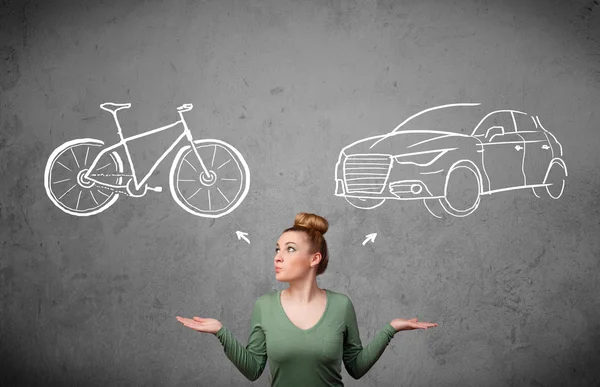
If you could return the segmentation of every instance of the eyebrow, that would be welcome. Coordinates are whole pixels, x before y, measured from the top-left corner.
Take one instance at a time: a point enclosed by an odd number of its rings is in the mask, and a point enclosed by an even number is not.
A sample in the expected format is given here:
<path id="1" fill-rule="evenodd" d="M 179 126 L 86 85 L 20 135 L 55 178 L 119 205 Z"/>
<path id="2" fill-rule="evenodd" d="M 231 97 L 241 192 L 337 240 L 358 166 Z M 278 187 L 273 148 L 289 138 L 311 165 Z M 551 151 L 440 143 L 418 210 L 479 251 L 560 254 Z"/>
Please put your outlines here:
<path id="1" fill-rule="evenodd" d="M 297 244 L 294 242 L 286 242 L 285 245 L 293 244 Z M 276 246 L 279 246 L 279 243 L 276 243 Z"/>

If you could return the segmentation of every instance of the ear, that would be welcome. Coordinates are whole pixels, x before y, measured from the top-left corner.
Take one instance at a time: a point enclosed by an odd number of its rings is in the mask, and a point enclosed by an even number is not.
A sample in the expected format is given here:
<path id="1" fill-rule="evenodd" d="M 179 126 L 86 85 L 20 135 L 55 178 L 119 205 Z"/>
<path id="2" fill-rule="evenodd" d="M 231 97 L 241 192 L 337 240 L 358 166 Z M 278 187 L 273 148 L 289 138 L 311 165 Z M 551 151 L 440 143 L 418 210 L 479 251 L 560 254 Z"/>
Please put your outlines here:
<path id="1" fill-rule="evenodd" d="M 311 267 L 317 266 L 321 261 L 322 259 L 322 254 L 319 252 L 318 252 L 314 254 L 312 259 L 311 262 Z"/>

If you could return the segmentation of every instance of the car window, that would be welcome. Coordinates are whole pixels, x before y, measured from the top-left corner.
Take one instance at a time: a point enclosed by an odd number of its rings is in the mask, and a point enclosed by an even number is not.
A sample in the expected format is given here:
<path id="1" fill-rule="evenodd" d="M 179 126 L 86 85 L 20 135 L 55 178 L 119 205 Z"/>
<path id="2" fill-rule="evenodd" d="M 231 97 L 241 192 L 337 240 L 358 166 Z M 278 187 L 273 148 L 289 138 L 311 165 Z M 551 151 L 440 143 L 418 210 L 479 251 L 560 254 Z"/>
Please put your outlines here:
<path id="1" fill-rule="evenodd" d="M 428 111 L 422 111 L 406 119 L 397 126 L 393 131 L 394 132 L 417 130 L 453 132 L 469 134 L 481 118 L 482 114 L 478 106 L 440 106 Z"/>
<path id="2" fill-rule="evenodd" d="M 531 116 L 527 114 L 523 114 L 518 112 L 513 112 L 514 116 L 517 130 L 519 132 L 538 132 L 539 130 L 536 124 Z"/>
<path id="3" fill-rule="evenodd" d="M 520 135 L 515 132 L 509 132 L 511 133 L 499 134 L 495 134 L 491 135 L 489 139 L 488 138 L 489 143 L 511 143 L 518 142 L 522 143 L 523 139 Z"/>
<path id="4" fill-rule="evenodd" d="M 511 133 L 515 132 L 513 120 L 510 112 L 506 111 L 500 111 L 498 112 L 494 112 L 484 117 L 474 131 L 472 135 L 476 137 L 483 137 L 487 139 L 496 134 L 501 133 Z"/>

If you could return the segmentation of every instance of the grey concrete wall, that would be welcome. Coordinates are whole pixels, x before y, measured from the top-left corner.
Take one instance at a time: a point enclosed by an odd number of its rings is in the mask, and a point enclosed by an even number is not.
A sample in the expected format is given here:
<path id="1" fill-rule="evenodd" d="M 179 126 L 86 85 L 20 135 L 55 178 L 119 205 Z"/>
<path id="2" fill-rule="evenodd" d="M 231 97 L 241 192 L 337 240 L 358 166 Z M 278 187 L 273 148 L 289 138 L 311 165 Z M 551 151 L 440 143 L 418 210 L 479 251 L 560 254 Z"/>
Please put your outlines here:
<path id="1" fill-rule="evenodd" d="M 268 370 L 252 385 L 230 364 L 215 336 L 193 332 L 175 321 L 175 315 L 216 317 L 246 344 L 253 301 L 263 293 L 287 286 L 276 281 L 272 270 L 275 241 L 300 210 L 319 213 L 329 219 L 330 264 L 318 285 L 349 295 L 354 303 L 364 345 L 369 342 L 378 328 L 395 317 L 415 317 L 440 324 L 435 330 L 398 333 L 375 366 L 358 382 L 343 373 L 346 386 L 596 386 L 600 384 L 600 236 L 599 195 L 600 7 L 596 1 L 184 1 L 4 1 L 0 13 L 0 381 L 18 385 L 82 385 L 231 386 L 268 385 Z M 458 102 L 481 102 L 485 110 L 516 109 L 538 115 L 562 144 L 569 174 L 560 199 L 536 198 L 529 188 L 484 196 L 478 209 L 468 217 L 431 217 L 421 202 L 393 201 L 369 211 L 356 209 L 334 194 L 334 169 L 340 149 L 354 141 L 388 132 L 410 115 L 429 107 Z M 108 144 L 119 141 L 113 120 L 99 105 L 106 102 L 132 102 L 131 109 L 119 112 L 124 133 L 131 135 L 176 121 L 176 106 L 192 102 L 195 108 L 185 116 L 195 138 L 217 138 L 238 148 L 252 172 L 249 194 L 234 212 L 216 219 L 193 216 L 177 205 L 168 191 L 168 179 L 173 153 L 160 165 L 149 181 L 165 189 L 139 198 L 122 196 L 109 209 L 87 218 L 68 215 L 51 202 L 44 189 L 44 169 L 52 151 L 68 140 L 93 137 Z M 137 153 L 139 167 L 148 169 L 159 153 L 150 147 Z M 250 244 L 236 238 L 237 230 L 249 233 Z M 362 245 L 366 234 L 378 232 L 375 242 Z"/>

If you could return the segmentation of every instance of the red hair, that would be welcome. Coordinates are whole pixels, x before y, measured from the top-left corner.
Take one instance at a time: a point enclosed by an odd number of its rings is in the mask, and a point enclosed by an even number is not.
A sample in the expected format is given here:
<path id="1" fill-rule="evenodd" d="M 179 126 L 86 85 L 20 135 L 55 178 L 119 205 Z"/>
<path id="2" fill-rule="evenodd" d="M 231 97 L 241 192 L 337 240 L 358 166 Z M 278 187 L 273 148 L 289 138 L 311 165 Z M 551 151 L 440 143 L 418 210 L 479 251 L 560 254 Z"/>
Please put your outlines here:
<path id="1" fill-rule="evenodd" d="M 326 241 L 324 235 L 327 231 L 329 226 L 326 219 L 316 214 L 302 212 L 297 214 L 293 226 L 283 231 L 283 233 L 291 231 L 298 231 L 303 232 L 306 234 L 311 245 L 311 253 L 320 252 L 322 257 L 318 265 L 317 275 L 322 274 L 328 266 L 328 250 Z"/>

